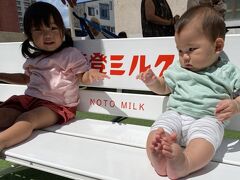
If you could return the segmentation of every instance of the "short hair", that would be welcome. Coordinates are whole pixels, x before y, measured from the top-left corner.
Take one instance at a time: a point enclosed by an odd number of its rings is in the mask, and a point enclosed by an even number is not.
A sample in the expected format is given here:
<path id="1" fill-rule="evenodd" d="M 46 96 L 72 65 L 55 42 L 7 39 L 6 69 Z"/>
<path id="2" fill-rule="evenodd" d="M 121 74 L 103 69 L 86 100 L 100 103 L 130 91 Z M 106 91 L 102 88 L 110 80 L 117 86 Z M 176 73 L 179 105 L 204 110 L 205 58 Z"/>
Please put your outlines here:
<path id="1" fill-rule="evenodd" d="M 90 20 L 90 24 L 89 22 L 90 28 L 92 28 L 93 30 L 100 31 L 101 31 L 101 27 L 100 20 L 98 18 L 94 17 L 93 16 Z"/>
<path id="2" fill-rule="evenodd" d="M 204 5 L 200 5 L 191 8 L 186 11 L 180 18 L 178 22 L 176 23 L 175 28 L 175 33 L 178 34 L 183 30 L 185 26 L 192 22 L 194 20 L 199 21 L 197 22 L 201 23 L 202 30 L 204 34 L 209 40 L 214 41 L 219 37 L 225 39 L 226 30 L 226 26 L 223 17 L 213 8 L 209 6 Z"/>
<path id="3" fill-rule="evenodd" d="M 127 33 L 124 31 L 122 31 L 118 33 L 118 37 L 121 38 L 127 38 Z"/>
<path id="4" fill-rule="evenodd" d="M 100 25 L 100 22 L 98 18 L 94 17 L 92 17 L 90 21 L 93 23 Z"/>

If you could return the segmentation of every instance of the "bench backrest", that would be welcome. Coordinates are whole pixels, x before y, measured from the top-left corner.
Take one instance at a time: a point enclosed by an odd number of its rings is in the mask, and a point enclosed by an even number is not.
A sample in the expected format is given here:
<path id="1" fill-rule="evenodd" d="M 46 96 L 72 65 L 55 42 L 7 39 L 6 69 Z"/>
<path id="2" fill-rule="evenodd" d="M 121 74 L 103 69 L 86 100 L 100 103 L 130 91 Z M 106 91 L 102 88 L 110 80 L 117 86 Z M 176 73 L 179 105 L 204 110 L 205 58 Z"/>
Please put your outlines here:
<path id="1" fill-rule="evenodd" d="M 128 39 L 85 40 L 75 41 L 75 47 L 79 48 L 89 61 L 91 61 L 92 67 L 97 68 L 109 75 L 112 78 L 109 80 L 105 80 L 101 83 L 92 85 L 94 90 L 80 90 L 81 100 L 79 107 L 80 111 L 92 112 L 119 116 L 139 118 L 144 119 L 155 120 L 162 112 L 166 110 L 168 96 L 150 95 L 144 92 L 149 91 L 141 81 L 136 80 L 136 76 L 139 72 L 144 71 L 149 67 L 153 69 L 155 73 L 160 76 L 165 69 L 175 60 L 178 60 L 178 54 L 175 47 L 175 42 L 173 37 L 165 37 L 161 38 L 150 38 Z M 20 52 L 20 43 L 1 43 L 0 46 L 1 61 L 0 68 L 0 72 L 23 72 L 22 67 L 24 60 Z M 225 51 L 231 61 L 240 67 L 240 63 L 238 60 L 238 51 L 237 47 L 240 42 L 240 35 L 230 35 L 226 37 Z M 25 88 L 26 87 L 21 86 L 1 84 L 0 88 L 1 90 L 0 101 L 3 101 L 12 94 L 22 94 Z M 240 130 L 239 116 L 229 125 L 229 129 Z M 98 89 L 98 87 L 104 88 L 104 91 Z"/>

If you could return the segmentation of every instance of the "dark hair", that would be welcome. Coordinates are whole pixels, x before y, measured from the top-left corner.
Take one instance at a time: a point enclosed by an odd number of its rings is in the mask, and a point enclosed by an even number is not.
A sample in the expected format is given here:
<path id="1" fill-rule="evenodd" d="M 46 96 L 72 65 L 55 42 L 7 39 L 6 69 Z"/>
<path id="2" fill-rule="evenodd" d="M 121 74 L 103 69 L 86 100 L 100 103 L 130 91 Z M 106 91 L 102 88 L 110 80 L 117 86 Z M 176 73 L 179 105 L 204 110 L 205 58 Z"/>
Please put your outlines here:
<path id="1" fill-rule="evenodd" d="M 209 6 L 204 5 L 200 5 L 189 9 L 182 15 L 177 23 L 176 23 L 175 27 L 175 31 L 178 35 L 179 34 L 185 26 L 192 22 L 192 20 L 195 20 L 201 22 L 201 24 L 202 30 L 205 36 L 210 40 L 214 42 L 218 37 L 225 39 L 226 29 L 225 23 L 223 17 L 213 8 Z"/>
<path id="2" fill-rule="evenodd" d="M 121 38 L 127 38 L 127 33 L 124 31 L 122 31 L 118 33 L 118 37 Z"/>
<path id="3" fill-rule="evenodd" d="M 70 35 L 67 34 L 66 31 L 62 17 L 60 13 L 57 9 L 57 8 L 50 4 L 45 2 L 37 2 L 32 4 L 32 5 L 28 7 L 24 15 L 24 19 L 23 24 L 24 28 L 24 32 L 27 38 L 22 44 L 22 55 L 26 58 L 33 58 L 38 56 L 44 53 L 48 53 L 49 55 L 49 52 L 45 52 L 45 51 L 33 46 L 31 42 L 33 40 L 31 31 L 32 27 L 39 27 L 43 24 L 49 27 L 50 25 L 50 17 L 53 17 L 54 21 L 62 33 L 64 36 L 65 34 L 65 39 L 61 46 L 58 49 L 50 53 L 54 53 L 61 50 L 66 47 L 70 47 L 73 46 L 73 41 Z"/>

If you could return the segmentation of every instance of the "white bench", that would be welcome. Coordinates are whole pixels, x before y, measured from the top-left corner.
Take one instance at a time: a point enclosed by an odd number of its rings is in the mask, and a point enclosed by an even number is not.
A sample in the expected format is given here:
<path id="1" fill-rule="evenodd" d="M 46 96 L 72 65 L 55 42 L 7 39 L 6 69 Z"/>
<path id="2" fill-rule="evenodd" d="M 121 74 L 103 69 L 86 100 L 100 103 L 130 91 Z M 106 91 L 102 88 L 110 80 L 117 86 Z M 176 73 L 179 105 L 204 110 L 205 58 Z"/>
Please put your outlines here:
<path id="1" fill-rule="evenodd" d="M 94 87 L 101 87 L 104 89 L 94 88 L 92 90 L 80 89 L 81 101 L 78 108 L 79 112 L 79 118 L 72 121 L 68 124 L 62 126 L 57 125 L 41 130 L 36 130 L 29 139 L 22 143 L 4 151 L 5 160 L 66 177 L 76 179 L 131 180 L 152 180 L 169 179 L 165 177 L 159 177 L 152 168 L 146 154 L 145 145 L 149 131 L 149 127 L 144 126 L 110 122 L 81 117 L 81 112 L 99 113 L 116 116 L 130 117 L 141 119 L 155 120 L 166 108 L 167 97 L 144 93 L 147 89 L 141 81 L 136 80 L 136 75 L 142 70 L 150 64 L 156 73 L 160 74 L 167 62 L 178 59 L 173 38 L 150 38 L 148 39 L 124 39 L 76 41 L 75 46 L 80 48 L 87 58 L 92 61 L 92 65 L 97 68 L 102 68 L 112 79 L 106 80 L 101 84 L 95 84 Z M 201 170 L 185 178 L 187 179 L 237 179 L 240 171 L 240 144 L 239 139 L 224 139 L 221 147 L 211 163 Z M 24 59 L 20 53 L 20 43 L 0 43 L 0 72 L 22 72 L 22 66 Z M 238 48 L 240 41 L 240 36 L 236 35 L 227 37 L 225 51 L 233 63 L 240 66 Z M 14 94 L 23 94 L 25 86 L 4 84 L 0 84 L 0 101 L 4 101 L 10 96 Z M 230 124 L 229 129 L 240 131 L 240 118 L 238 117 Z"/>

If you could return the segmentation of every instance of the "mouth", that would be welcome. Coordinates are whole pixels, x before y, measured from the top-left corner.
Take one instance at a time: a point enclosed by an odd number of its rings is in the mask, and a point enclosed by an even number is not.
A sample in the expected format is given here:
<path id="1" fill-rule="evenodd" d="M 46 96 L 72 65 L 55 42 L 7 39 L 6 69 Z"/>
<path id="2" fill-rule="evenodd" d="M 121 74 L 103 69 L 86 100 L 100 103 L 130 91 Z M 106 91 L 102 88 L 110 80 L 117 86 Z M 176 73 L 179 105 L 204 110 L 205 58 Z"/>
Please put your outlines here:
<path id="1" fill-rule="evenodd" d="M 53 45 L 55 43 L 53 42 L 44 42 L 45 45 Z"/>
<path id="2" fill-rule="evenodd" d="M 194 67 L 190 64 L 186 64 L 185 63 L 184 68 L 188 69 L 192 69 Z"/>

